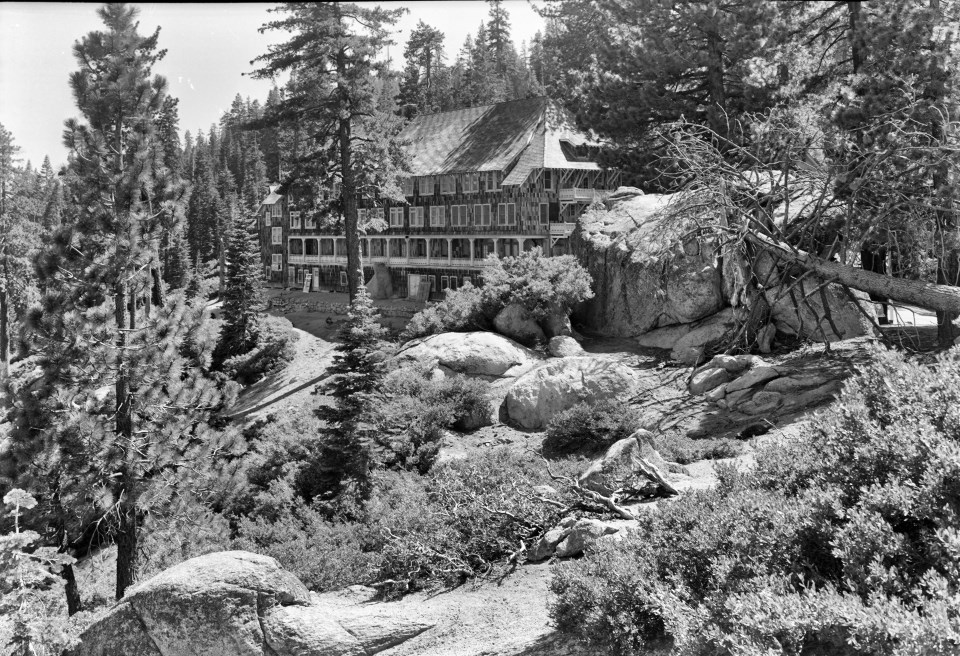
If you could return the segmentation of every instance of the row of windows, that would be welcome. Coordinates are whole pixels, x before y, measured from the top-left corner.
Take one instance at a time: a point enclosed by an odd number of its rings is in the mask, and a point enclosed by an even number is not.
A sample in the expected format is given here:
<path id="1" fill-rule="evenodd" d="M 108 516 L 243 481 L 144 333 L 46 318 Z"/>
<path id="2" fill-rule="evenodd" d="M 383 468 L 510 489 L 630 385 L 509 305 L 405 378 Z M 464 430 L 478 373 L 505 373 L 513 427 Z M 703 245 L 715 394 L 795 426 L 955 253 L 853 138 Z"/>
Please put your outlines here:
<path id="1" fill-rule="evenodd" d="M 423 176 L 416 178 L 405 178 L 402 183 L 404 196 L 413 196 L 415 192 L 422 196 L 432 196 L 438 193 L 442 195 L 452 195 L 457 193 L 470 194 L 480 193 L 481 188 L 487 192 L 497 192 L 500 188 L 500 173 L 495 171 L 489 172 L 445 175 L 437 176 Z"/>
<path id="2" fill-rule="evenodd" d="M 488 227 L 493 225 L 494 217 L 498 226 L 513 226 L 517 224 L 517 205 L 513 203 L 502 203 L 497 205 L 485 204 L 441 206 L 429 207 L 429 227 L 467 227 L 471 226 Z M 425 227 L 425 207 L 394 207 L 389 210 L 389 226 L 403 228 L 406 213 L 411 228 Z M 359 221 L 378 218 L 383 220 L 384 208 L 358 209 Z M 549 223 L 549 203 L 540 203 L 537 216 L 539 223 Z"/>
<path id="3" fill-rule="evenodd" d="M 467 282 L 475 283 L 472 277 L 468 275 L 459 277 L 454 275 L 442 275 L 444 276 L 431 275 L 423 276 L 421 273 L 421 278 L 425 278 L 429 281 L 431 294 L 436 291 L 439 282 L 439 290 L 455 290 Z M 303 285 L 308 269 L 290 266 L 287 271 L 288 277 L 288 284 Z M 339 282 L 342 287 L 348 284 L 346 271 L 340 271 L 340 275 Z M 269 279 L 271 270 L 278 271 L 282 269 L 278 268 L 273 268 L 267 267 L 266 274 Z"/>

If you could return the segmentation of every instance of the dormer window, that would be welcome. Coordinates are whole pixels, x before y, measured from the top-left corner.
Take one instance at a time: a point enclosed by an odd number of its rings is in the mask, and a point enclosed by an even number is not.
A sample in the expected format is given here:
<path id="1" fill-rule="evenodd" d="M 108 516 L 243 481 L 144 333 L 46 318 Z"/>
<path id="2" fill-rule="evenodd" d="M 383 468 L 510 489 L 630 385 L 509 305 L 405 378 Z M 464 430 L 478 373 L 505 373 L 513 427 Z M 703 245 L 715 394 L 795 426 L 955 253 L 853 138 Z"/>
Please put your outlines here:
<path id="1" fill-rule="evenodd" d="M 499 190 L 499 172 L 494 171 L 490 171 L 480 175 L 484 176 L 485 184 L 485 192 L 495 192 Z"/>
<path id="2" fill-rule="evenodd" d="M 457 188 L 455 175 L 443 175 L 440 179 L 441 194 L 451 195 L 452 194 L 456 194 Z"/>
<path id="3" fill-rule="evenodd" d="M 435 176 L 424 176 L 420 178 L 419 185 L 419 196 L 433 196 L 435 193 Z"/>
<path id="4" fill-rule="evenodd" d="M 462 185 L 464 194 L 474 194 L 479 193 L 479 186 L 480 176 L 475 173 L 469 173 L 462 176 Z"/>

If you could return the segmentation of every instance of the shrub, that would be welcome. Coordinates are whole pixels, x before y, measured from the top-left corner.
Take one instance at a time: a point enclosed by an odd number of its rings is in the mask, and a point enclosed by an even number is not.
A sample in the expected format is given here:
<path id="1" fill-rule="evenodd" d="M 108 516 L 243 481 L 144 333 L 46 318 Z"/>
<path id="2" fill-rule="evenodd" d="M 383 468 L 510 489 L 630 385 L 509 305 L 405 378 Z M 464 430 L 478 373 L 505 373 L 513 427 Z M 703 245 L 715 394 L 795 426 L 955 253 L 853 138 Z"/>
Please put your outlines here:
<path id="1" fill-rule="evenodd" d="M 457 332 L 489 329 L 495 316 L 507 305 L 517 303 L 530 311 L 537 320 L 559 309 L 566 312 L 575 304 L 592 297 L 591 277 L 574 256 L 567 255 L 554 257 L 545 257 L 539 247 L 516 256 L 500 259 L 494 256 L 489 257 L 483 273 L 483 286 L 477 287 L 467 284 L 455 291 L 448 293 L 444 300 L 423 310 L 412 318 L 401 337 L 407 339 L 444 332 Z"/>
<path id="2" fill-rule="evenodd" d="M 298 338 L 291 323 L 287 319 L 270 315 L 261 315 L 258 319 L 257 335 L 259 340 L 257 346 L 248 352 L 227 359 L 222 366 L 223 373 L 229 378 L 243 385 L 250 385 L 280 368 L 293 359 L 296 351 L 295 343 Z"/>
<path id="3" fill-rule="evenodd" d="M 602 400 L 595 403 L 581 402 L 556 415 L 548 424 L 543 444 L 545 453 L 552 455 L 582 452 L 592 453 L 601 451 L 617 441 L 626 438 L 636 431 L 640 421 L 638 413 L 627 404 L 616 400 Z"/>
<path id="4" fill-rule="evenodd" d="M 815 418 L 812 430 L 795 441 L 769 445 L 758 452 L 756 469 L 744 473 L 721 467 L 718 488 L 661 505 L 661 513 L 644 517 L 638 536 L 599 549 L 592 557 L 559 568 L 552 586 L 559 597 L 551 612 L 558 626 L 617 654 L 638 654 L 659 646 L 684 654 L 945 654 L 960 651 L 960 476 L 960 349 L 954 349 L 929 367 L 892 352 L 878 352 L 871 363 L 849 381 L 839 403 Z"/>
<path id="5" fill-rule="evenodd" d="M 435 585 L 454 585 L 494 567 L 508 555 L 519 552 L 522 540 L 528 543 L 559 520 L 559 508 L 538 501 L 533 488 L 550 480 L 539 460 L 502 450 L 494 450 L 437 466 L 426 477 L 400 471 L 376 471 L 370 496 L 362 508 L 331 517 L 295 498 L 282 481 L 275 481 L 259 498 L 261 506 L 271 506 L 275 512 L 250 515 L 241 519 L 235 547 L 272 555 L 313 589 L 326 590 L 353 584 L 374 584 L 388 596 Z"/>
<path id="6" fill-rule="evenodd" d="M 731 458 L 743 453 L 746 447 L 743 442 L 728 438 L 719 438 L 693 439 L 681 434 L 657 434 L 652 442 L 654 446 L 664 459 L 682 464 L 686 464 L 701 460 L 710 460 Z"/>

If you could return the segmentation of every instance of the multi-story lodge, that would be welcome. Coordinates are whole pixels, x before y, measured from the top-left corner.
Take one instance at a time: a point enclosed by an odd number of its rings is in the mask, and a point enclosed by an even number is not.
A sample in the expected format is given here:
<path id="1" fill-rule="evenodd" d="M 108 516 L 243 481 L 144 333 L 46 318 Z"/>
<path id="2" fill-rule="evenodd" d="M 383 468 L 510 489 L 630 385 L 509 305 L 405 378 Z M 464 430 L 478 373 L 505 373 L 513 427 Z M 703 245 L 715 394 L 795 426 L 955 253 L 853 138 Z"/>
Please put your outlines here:
<path id="1" fill-rule="evenodd" d="M 405 203 L 381 201 L 361 203 L 360 218 L 382 218 L 388 228 L 361 236 L 361 257 L 367 282 L 374 276 L 389 276 L 394 297 L 416 296 L 436 298 L 470 280 L 478 283 L 487 255 L 511 256 L 538 246 L 551 255 L 567 252 L 569 237 L 580 214 L 591 202 L 619 186 L 619 171 L 598 166 L 596 144 L 576 128 L 570 115 L 557 103 L 546 98 L 534 98 L 414 117 L 399 136 L 408 143 L 408 163 L 412 176 L 404 180 Z M 260 225 L 267 280 L 275 286 L 315 290 L 346 291 L 346 238 L 326 232 L 289 205 L 289 198 L 273 189 L 262 204 Z"/>

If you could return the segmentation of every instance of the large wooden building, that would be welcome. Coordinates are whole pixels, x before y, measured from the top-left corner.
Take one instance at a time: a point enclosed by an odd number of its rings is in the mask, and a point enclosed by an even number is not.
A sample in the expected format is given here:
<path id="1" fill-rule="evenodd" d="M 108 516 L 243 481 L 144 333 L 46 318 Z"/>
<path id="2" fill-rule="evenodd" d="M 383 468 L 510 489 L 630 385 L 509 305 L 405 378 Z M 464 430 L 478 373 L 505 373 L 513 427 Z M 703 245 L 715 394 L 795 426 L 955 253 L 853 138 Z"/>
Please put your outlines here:
<path id="1" fill-rule="evenodd" d="M 436 298 L 467 280 L 478 283 L 487 255 L 511 256 L 538 246 L 550 254 L 567 253 L 569 237 L 580 214 L 589 204 L 619 186 L 619 172 L 598 166 L 596 145 L 575 126 L 571 116 L 557 103 L 546 98 L 535 98 L 414 117 L 399 136 L 408 142 L 408 163 L 412 176 L 404 180 L 405 202 L 361 201 L 360 219 L 382 218 L 388 228 L 361 236 L 361 248 L 365 279 L 388 275 L 394 297 Z M 275 286 L 346 291 L 346 245 L 344 237 L 326 232 L 301 209 L 304 199 L 277 193 L 274 187 L 261 205 L 260 225 L 267 280 Z"/>

